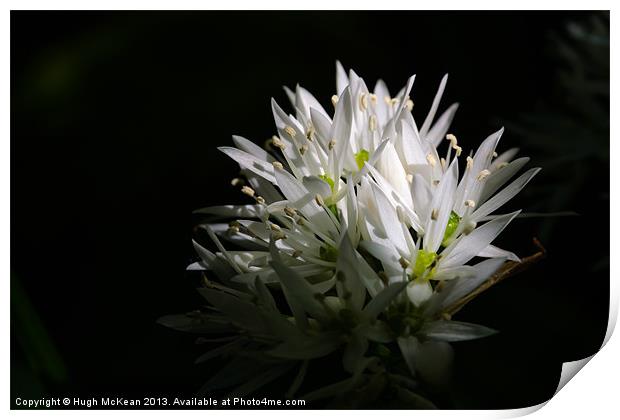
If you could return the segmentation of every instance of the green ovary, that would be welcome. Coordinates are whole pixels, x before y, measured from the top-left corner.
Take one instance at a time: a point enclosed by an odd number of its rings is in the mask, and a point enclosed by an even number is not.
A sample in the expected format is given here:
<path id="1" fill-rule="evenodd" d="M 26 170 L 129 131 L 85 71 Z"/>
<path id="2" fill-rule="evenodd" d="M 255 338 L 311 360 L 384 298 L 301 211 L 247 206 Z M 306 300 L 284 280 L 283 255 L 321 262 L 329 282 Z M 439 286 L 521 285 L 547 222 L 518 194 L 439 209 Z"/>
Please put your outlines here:
<path id="1" fill-rule="evenodd" d="M 437 258 L 437 254 L 434 252 L 430 252 L 422 249 L 418 251 L 415 265 L 412 273 L 414 278 L 422 278 L 424 274 Z M 432 275 L 434 269 L 432 269 L 428 276 Z"/>
<path id="2" fill-rule="evenodd" d="M 369 160 L 369 154 L 368 150 L 362 148 L 359 152 L 354 155 L 355 159 L 356 162 L 359 170 L 361 170 L 365 163 L 365 162 Z"/>
<path id="3" fill-rule="evenodd" d="M 325 175 L 319 175 L 319 178 L 324 181 L 329 185 L 332 192 L 333 192 L 335 185 L 334 180 L 327 175 L 323 174 Z"/>
<path id="4" fill-rule="evenodd" d="M 336 248 L 329 245 L 326 245 L 319 248 L 319 255 L 321 259 L 326 260 L 324 261 L 336 262 L 336 261 L 338 257 L 338 251 Z"/>
<path id="5" fill-rule="evenodd" d="M 442 246 L 447 246 L 448 244 L 447 242 L 456 230 L 460 222 L 461 218 L 458 214 L 452 211 L 450 215 L 444 235 L 442 242 Z"/>

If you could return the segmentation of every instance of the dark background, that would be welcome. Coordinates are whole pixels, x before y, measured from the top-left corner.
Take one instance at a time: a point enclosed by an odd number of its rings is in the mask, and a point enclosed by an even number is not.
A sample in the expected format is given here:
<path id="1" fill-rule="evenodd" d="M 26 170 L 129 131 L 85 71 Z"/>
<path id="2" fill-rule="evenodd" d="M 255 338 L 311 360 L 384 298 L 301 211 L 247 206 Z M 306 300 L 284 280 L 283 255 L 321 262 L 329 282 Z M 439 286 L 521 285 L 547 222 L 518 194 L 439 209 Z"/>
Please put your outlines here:
<path id="1" fill-rule="evenodd" d="M 410 74 L 417 73 L 413 94 L 415 119 L 423 121 L 443 73 L 451 73 L 441 110 L 456 101 L 462 103 L 452 128 L 466 151 L 504 124 L 507 128 L 499 151 L 516 146 L 544 170 L 509 207 L 542 212 L 575 211 L 580 216 L 515 220 L 498 243 L 524 256 L 534 251 L 530 238 L 539 236 L 548 250 L 548 258 L 527 272 L 498 285 L 461 311 L 456 319 L 481 323 L 501 331 L 494 337 L 456 345 L 455 379 L 448 408 L 516 408 L 548 400 L 557 386 L 561 362 L 586 357 L 600 348 L 607 322 L 609 297 L 609 80 L 608 13 L 578 12 L 280 12 L 88 12 L 11 12 L 11 398 L 60 395 L 169 396 L 191 395 L 218 367 L 213 364 L 196 368 L 192 361 L 201 351 L 192 337 L 163 328 L 154 322 L 162 315 L 188 311 L 203 304 L 194 289 L 195 280 L 183 271 L 195 259 L 190 242 L 194 222 L 190 211 L 209 205 L 246 202 L 245 198 L 228 183 L 237 173 L 237 165 L 216 150 L 217 145 L 231 144 L 230 134 L 241 134 L 261 144 L 275 132 L 268 99 L 273 95 L 281 105 L 289 105 L 280 86 L 301 83 L 327 106 L 335 88 L 334 60 L 354 68 L 372 87 L 379 76 L 397 93 Z"/>

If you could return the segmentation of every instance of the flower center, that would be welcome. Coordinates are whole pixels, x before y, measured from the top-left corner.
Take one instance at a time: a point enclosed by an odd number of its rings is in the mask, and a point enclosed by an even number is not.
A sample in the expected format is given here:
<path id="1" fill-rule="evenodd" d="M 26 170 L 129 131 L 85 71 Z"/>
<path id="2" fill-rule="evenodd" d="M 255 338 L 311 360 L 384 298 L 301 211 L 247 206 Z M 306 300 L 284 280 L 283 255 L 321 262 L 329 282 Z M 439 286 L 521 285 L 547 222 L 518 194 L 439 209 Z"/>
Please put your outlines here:
<path id="1" fill-rule="evenodd" d="M 319 175 L 319 178 L 324 181 L 329 185 L 332 192 L 332 194 L 335 186 L 334 180 L 327 175 L 325 174 L 321 175 Z"/>
<path id="2" fill-rule="evenodd" d="M 433 267 L 427 276 L 423 276 L 429 268 L 433 264 L 437 257 L 437 255 L 435 252 L 431 252 L 420 249 L 418 252 L 414 268 L 412 274 L 414 279 L 422 279 L 431 275 L 434 269 Z"/>
<path id="3" fill-rule="evenodd" d="M 326 260 L 324 261 L 336 262 L 338 257 L 338 251 L 335 247 L 325 244 L 325 245 L 320 247 L 319 251 L 319 255 L 321 259 Z"/>
<path id="4" fill-rule="evenodd" d="M 446 247 L 449 243 L 449 240 L 456 230 L 462 218 L 456 213 L 453 210 L 450 215 L 444 235 L 442 242 L 442 246 Z"/>
<path id="5" fill-rule="evenodd" d="M 355 159 L 356 162 L 359 170 L 361 170 L 365 163 L 365 162 L 369 160 L 369 154 L 368 150 L 362 148 L 359 152 L 354 155 Z"/>

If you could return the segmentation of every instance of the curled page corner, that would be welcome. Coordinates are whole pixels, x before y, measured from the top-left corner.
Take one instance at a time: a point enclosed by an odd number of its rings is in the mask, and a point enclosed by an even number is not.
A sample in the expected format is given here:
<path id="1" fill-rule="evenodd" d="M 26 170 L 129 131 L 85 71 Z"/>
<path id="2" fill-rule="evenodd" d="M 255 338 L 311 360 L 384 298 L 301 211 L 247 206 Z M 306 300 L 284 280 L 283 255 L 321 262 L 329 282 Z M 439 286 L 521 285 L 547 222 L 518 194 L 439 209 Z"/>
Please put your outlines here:
<path id="1" fill-rule="evenodd" d="M 567 362 L 563 363 L 562 367 L 561 374 L 559 381 L 558 386 L 555 391 L 553 397 L 576 375 L 594 356 L 595 354 L 579 360 Z"/>

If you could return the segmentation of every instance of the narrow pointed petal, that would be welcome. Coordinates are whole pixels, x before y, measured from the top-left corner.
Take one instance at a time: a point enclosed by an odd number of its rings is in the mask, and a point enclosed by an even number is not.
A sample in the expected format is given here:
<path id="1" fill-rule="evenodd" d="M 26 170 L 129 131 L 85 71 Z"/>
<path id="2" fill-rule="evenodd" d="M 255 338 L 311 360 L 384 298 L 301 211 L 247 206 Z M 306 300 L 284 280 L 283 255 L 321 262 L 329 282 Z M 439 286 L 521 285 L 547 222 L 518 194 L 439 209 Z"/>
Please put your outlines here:
<path id="1" fill-rule="evenodd" d="M 232 138 L 237 148 L 254 156 L 260 160 L 264 161 L 269 163 L 275 161 L 276 159 L 262 148 L 257 145 L 251 141 L 241 136 L 233 135 Z"/>
<path id="2" fill-rule="evenodd" d="M 445 249 L 442 253 L 442 257 L 438 264 L 438 268 L 448 268 L 458 266 L 466 263 L 487 247 L 521 211 L 517 211 L 494 219 L 477 228 L 468 235 L 462 236 Z"/>
<path id="3" fill-rule="evenodd" d="M 492 213 L 518 194 L 527 184 L 540 170 L 540 168 L 533 168 L 526 172 L 483 204 L 472 213 L 471 219 L 475 221 Z"/>
<path id="4" fill-rule="evenodd" d="M 516 159 L 504 167 L 500 168 L 493 172 L 487 178 L 479 199 L 481 202 L 485 201 L 490 197 L 503 185 L 511 178 L 529 161 L 529 157 L 521 157 L 523 158 Z"/>
<path id="5" fill-rule="evenodd" d="M 432 252 L 436 252 L 441 244 L 454 202 L 454 192 L 457 186 L 458 172 L 458 160 L 454 159 L 442 177 L 438 187 L 434 193 L 424 237 L 424 250 Z"/>
<path id="6" fill-rule="evenodd" d="M 505 262 L 505 258 L 493 258 L 481 262 L 471 267 L 474 271 L 473 275 L 448 282 L 440 292 L 435 294 L 427 303 L 424 308 L 424 315 L 429 317 L 438 314 L 460 299 L 473 291 L 496 273 Z"/>
<path id="7" fill-rule="evenodd" d="M 448 132 L 459 106 L 459 104 L 455 103 L 450 106 L 439 118 L 435 124 L 431 128 L 426 137 L 426 141 L 430 142 L 434 147 L 438 147 L 441 142 L 445 137 Z"/>
<path id="8" fill-rule="evenodd" d="M 497 247 L 492 245 L 489 245 L 477 254 L 478 257 L 489 258 L 505 258 L 508 260 L 516 262 L 520 262 L 521 260 L 517 255 L 511 252 Z"/>
<path id="9" fill-rule="evenodd" d="M 363 310 L 364 316 L 371 321 L 376 319 L 378 315 L 386 309 L 389 305 L 402 291 L 407 286 L 407 282 L 398 282 L 390 285 L 385 288 L 371 300 Z"/>
<path id="10" fill-rule="evenodd" d="M 485 337 L 496 333 L 497 331 L 480 325 L 454 321 L 435 321 L 424 326 L 419 333 L 430 339 L 450 342 L 471 340 Z"/>
<path id="11" fill-rule="evenodd" d="M 437 110 L 440 102 L 448 79 L 447 73 L 442 79 L 428 114 L 420 130 L 420 134 L 422 138 L 426 138 L 427 134 L 428 133 L 435 116 Z"/>
<path id="12" fill-rule="evenodd" d="M 273 165 L 248 153 L 238 149 L 230 147 L 219 147 L 218 149 L 236 161 L 242 168 L 247 169 L 273 183 L 275 179 L 273 175 Z"/>
<path id="13" fill-rule="evenodd" d="M 341 95 L 342 93 L 349 84 L 349 79 L 346 72 L 343 67 L 340 61 L 336 61 L 336 81 L 337 95 Z"/>

